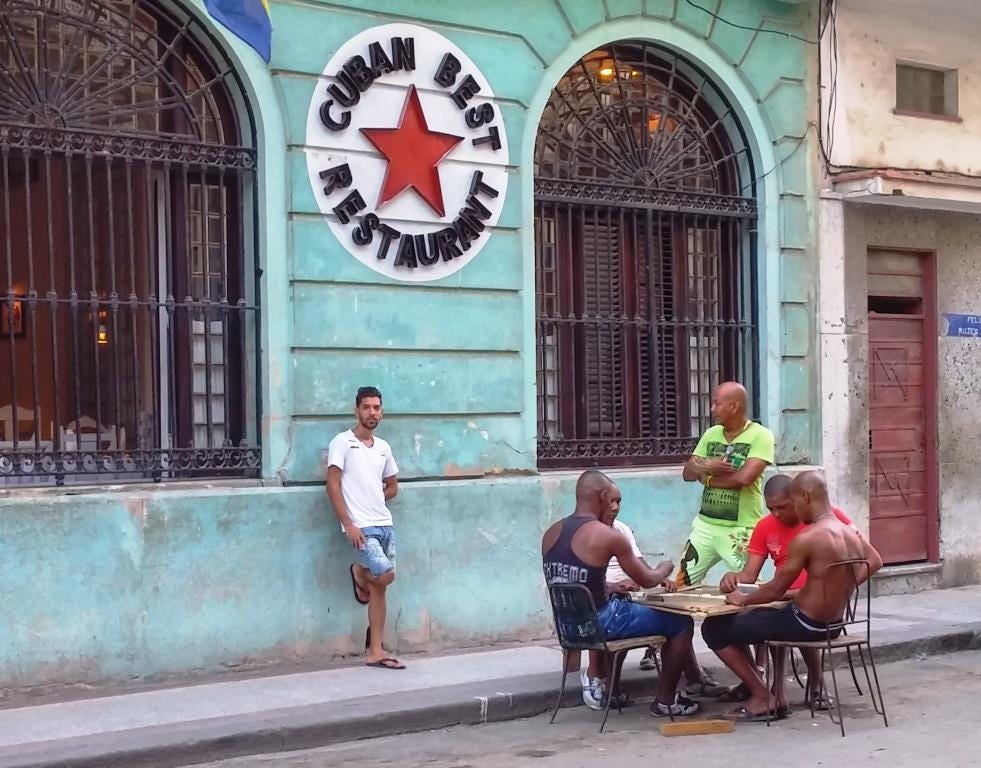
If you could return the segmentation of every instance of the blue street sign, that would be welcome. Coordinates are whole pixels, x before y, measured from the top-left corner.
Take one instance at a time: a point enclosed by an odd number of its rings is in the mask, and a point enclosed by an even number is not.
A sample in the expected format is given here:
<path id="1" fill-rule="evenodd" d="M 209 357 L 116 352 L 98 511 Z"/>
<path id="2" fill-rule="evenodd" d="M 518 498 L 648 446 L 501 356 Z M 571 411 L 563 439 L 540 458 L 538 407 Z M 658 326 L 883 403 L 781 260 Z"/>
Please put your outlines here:
<path id="1" fill-rule="evenodd" d="M 947 323 L 947 336 L 974 337 L 981 337 L 981 315 L 972 315 L 948 313 L 944 313 Z"/>

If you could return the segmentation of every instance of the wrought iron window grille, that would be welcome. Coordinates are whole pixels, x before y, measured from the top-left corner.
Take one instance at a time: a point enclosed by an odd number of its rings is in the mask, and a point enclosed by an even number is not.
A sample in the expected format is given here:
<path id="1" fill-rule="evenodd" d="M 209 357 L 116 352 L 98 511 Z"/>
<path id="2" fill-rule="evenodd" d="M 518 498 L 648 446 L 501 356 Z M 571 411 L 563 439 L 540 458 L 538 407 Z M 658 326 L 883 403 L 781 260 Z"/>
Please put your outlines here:
<path id="1" fill-rule="evenodd" d="M 739 379 L 754 392 L 758 353 L 755 326 L 757 299 L 754 260 L 757 210 L 753 169 L 746 138 L 731 105 L 709 78 L 681 56 L 649 43 L 627 40 L 593 51 L 570 69 L 554 89 L 541 119 L 535 153 L 538 457 L 541 468 L 630 465 L 675 462 L 687 456 L 710 421 L 711 388 L 723 379 Z"/>
<path id="2" fill-rule="evenodd" d="M 0 488 L 10 485 L 257 475 L 261 464 L 259 417 L 259 315 L 254 222 L 256 155 L 254 129 L 241 82 L 206 30 L 176 4 L 141 0 L 6 0 L 0 7 L 0 307 L 7 316 L 19 311 L 22 327 L 0 327 Z"/>

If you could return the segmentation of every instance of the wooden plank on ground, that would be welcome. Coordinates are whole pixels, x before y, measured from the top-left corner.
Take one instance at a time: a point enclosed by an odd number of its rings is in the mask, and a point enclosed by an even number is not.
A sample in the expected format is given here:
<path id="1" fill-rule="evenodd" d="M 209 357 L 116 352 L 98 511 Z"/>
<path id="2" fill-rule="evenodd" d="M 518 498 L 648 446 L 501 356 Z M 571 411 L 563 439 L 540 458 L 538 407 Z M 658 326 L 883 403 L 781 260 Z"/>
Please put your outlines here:
<path id="1" fill-rule="evenodd" d="M 732 720 L 716 719 L 680 721 L 662 723 L 660 727 L 661 734 L 665 736 L 680 736 L 714 734 L 729 733 L 734 730 L 734 724 Z"/>

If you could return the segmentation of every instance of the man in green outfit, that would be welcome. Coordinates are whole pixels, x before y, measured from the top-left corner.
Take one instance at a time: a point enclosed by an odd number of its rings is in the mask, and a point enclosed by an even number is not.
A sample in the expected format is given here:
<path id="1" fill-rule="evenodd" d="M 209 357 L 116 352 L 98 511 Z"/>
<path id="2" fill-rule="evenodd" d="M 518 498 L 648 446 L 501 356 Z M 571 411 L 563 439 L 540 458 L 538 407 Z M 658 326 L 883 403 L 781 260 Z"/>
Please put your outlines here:
<path id="1" fill-rule="evenodd" d="M 732 571 L 741 571 L 746 561 L 748 540 L 753 529 L 763 512 L 762 475 L 767 465 L 774 463 L 774 437 L 770 430 L 747 418 L 747 392 L 739 382 L 724 382 L 713 391 L 711 410 L 715 425 L 704 432 L 683 470 L 684 481 L 700 481 L 704 486 L 699 513 L 694 522 L 682 556 L 676 580 L 679 587 L 701 584 L 709 570 L 722 559 Z"/>

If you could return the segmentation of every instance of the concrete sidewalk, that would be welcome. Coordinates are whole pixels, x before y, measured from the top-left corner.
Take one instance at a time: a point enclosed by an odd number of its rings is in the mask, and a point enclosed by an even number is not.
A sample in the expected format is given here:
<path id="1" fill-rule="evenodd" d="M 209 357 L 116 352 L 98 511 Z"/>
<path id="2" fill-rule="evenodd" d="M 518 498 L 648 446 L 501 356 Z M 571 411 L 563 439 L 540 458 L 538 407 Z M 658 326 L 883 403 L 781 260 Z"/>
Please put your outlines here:
<path id="1" fill-rule="evenodd" d="M 174 766 L 245 754 L 307 748 L 343 741 L 450 726 L 531 716 L 549 709 L 557 692 L 561 653 L 554 643 L 442 656 L 409 657 L 404 672 L 357 667 L 197 685 L 0 710 L 0 768 L 44 767 L 59 768 Z M 877 661 L 981 647 L 981 586 L 873 598 L 873 638 Z M 636 693 L 649 693 L 653 679 L 629 660 L 625 668 L 626 687 Z M 578 680 L 570 674 L 567 704 L 579 701 Z M 710 668 L 719 665 L 699 641 L 699 655 Z"/>

